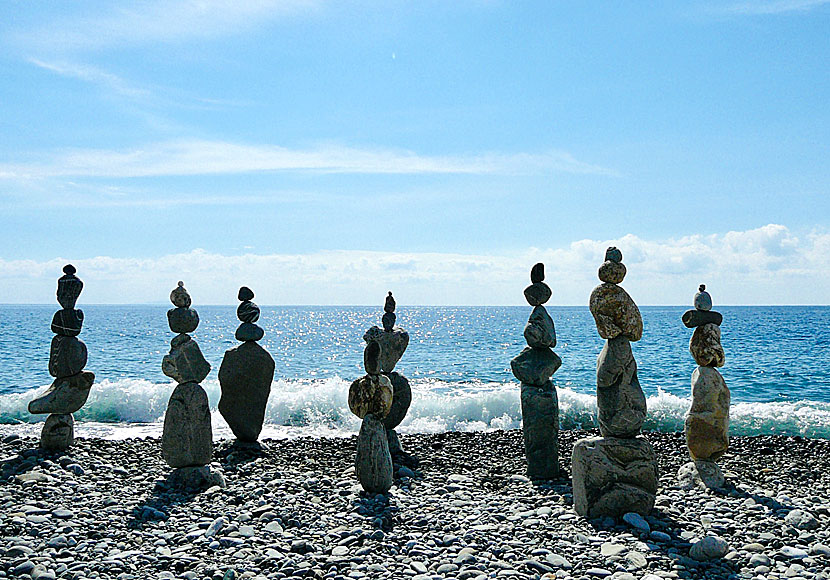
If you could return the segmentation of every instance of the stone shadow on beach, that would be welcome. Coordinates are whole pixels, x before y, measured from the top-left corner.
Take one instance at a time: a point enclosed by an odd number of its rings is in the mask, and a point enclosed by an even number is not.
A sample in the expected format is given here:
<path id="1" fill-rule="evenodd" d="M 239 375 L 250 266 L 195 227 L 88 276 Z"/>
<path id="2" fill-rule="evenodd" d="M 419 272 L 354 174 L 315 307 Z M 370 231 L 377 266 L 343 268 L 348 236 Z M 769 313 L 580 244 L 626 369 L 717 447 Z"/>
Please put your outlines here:
<path id="1" fill-rule="evenodd" d="M 173 507 L 175 506 L 189 503 L 204 490 L 199 488 L 190 487 L 182 488 L 174 483 L 174 474 L 170 473 L 162 480 L 157 480 L 153 489 L 144 500 L 139 503 L 132 511 L 131 517 L 126 524 L 129 529 L 142 529 L 145 524 L 167 520 Z"/>

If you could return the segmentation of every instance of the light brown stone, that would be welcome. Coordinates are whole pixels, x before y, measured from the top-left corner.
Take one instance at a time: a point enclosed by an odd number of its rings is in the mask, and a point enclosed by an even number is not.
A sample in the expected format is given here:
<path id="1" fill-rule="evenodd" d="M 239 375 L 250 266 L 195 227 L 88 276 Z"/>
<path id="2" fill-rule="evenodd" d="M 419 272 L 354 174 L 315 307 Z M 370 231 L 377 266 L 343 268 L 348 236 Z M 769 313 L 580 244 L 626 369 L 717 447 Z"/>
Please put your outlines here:
<path id="1" fill-rule="evenodd" d="M 687 444 L 692 459 L 713 461 L 721 457 L 729 446 L 729 418 L 730 392 L 721 374 L 715 368 L 700 366 L 692 373 L 692 404 L 686 418 L 685 429 Z"/>
<path id="2" fill-rule="evenodd" d="M 590 296 L 589 305 L 590 310 L 595 320 L 598 331 L 601 337 L 607 339 L 612 339 L 622 334 L 631 341 L 638 341 L 642 337 L 643 329 L 642 317 L 636 304 L 624 289 L 614 284 L 604 283 L 595 288 Z"/>
<path id="3" fill-rule="evenodd" d="M 351 383 L 349 391 L 348 402 L 350 410 L 361 419 L 371 413 L 379 419 L 385 418 L 391 410 L 393 397 L 393 388 L 389 378 L 383 375 L 367 375 Z"/>
<path id="4" fill-rule="evenodd" d="M 725 354 L 720 342 L 721 334 L 719 325 L 708 323 L 696 328 L 690 340 L 689 349 L 694 359 L 697 364 L 706 367 L 722 367 L 725 362 Z"/>

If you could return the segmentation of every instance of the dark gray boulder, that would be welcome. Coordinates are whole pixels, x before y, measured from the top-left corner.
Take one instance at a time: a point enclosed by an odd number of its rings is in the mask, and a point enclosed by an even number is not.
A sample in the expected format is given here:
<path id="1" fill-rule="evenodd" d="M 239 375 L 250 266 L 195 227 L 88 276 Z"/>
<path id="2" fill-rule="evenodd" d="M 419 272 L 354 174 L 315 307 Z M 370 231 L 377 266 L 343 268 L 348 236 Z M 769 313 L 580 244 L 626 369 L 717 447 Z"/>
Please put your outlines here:
<path id="1" fill-rule="evenodd" d="M 224 356 L 218 374 L 221 390 L 221 396 L 218 406 L 219 411 L 239 441 L 253 442 L 257 440 L 262 429 L 267 405 L 275 370 L 275 363 L 268 351 L 255 342 L 246 342 L 227 351 Z"/>

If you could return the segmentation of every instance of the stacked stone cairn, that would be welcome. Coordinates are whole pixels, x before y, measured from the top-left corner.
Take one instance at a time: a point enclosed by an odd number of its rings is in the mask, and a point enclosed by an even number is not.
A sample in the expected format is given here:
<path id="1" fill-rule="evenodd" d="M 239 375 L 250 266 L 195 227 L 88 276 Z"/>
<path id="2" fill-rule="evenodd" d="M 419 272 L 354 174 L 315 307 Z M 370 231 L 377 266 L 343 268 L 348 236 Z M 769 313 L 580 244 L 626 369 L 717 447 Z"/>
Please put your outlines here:
<path id="1" fill-rule="evenodd" d="M 83 371 L 88 359 L 87 345 L 77 338 L 81 331 L 84 318 L 83 311 L 74 308 L 84 284 L 75 274 L 76 268 L 70 264 L 63 268 L 64 275 L 58 279 L 57 299 L 63 309 L 54 314 L 50 329 L 55 335 L 51 343 L 49 366 L 49 372 L 55 379 L 45 393 L 32 400 L 27 407 L 31 414 L 49 414 L 42 430 L 40 444 L 41 448 L 51 451 L 64 451 L 70 447 L 74 439 L 74 420 L 72 414 L 80 409 L 86 402 L 95 377 L 93 373 Z"/>
<path id="2" fill-rule="evenodd" d="M 392 386 L 393 392 L 392 406 L 390 411 L 383 420 L 391 454 L 396 461 L 412 464 L 413 458 L 404 452 L 395 429 L 404 420 L 412 399 L 412 393 L 408 379 L 403 375 L 394 371 L 396 365 L 402 357 L 409 343 L 409 335 L 405 330 L 395 325 L 396 321 L 396 302 L 391 291 L 386 296 L 382 321 L 383 330 L 374 325 L 366 331 L 363 338 L 367 343 L 377 342 L 380 348 L 380 362 L 382 374 L 388 378 Z"/>
<path id="3" fill-rule="evenodd" d="M 552 293 L 548 285 L 544 283 L 544 264 L 538 263 L 530 270 L 531 285 L 523 291 L 529 304 L 534 307 L 524 330 L 524 335 L 528 346 L 510 362 L 513 375 L 521 382 L 521 400 L 523 437 L 527 462 L 527 476 L 533 480 L 556 479 L 559 475 L 559 447 L 558 443 L 559 421 L 559 410 L 557 393 L 551 377 L 561 365 L 561 359 L 552 349 L 556 344 L 556 335 L 553 321 L 543 305 L 548 301 Z"/>
<path id="4" fill-rule="evenodd" d="M 197 343 L 188 333 L 195 331 L 199 323 L 198 311 L 190 308 L 191 298 L 181 281 L 169 296 L 175 308 L 169 309 L 167 315 L 170 329 L 179 334 L 171 340 L 171 351 L 162 360 L 162 372 L 178 383 L 170 397 L 164 419 L 162 438 L 162 454 L 165 461 L 175 469 L 171 478 L 175 483 L 197 487 L 211 483 L 210 464 L 213 452 L 211 418 L 207 394 L 199 383 L 205 379 L 211 368 L 210 364 L 206 361 Z"/>
<path id="5" fill-rule="evenodd" d="M 264 335 L 264 330 L 255 323 L 260 317 L 260 308 L 252 301 L 254 294 L 248 287 L 242 286 L 238 293 L 238 298 L 241 302 L 237 309 L 237 315 L 241 323 L 234 335 L 242 344 L 227 351 L 224 356 L 219 371 L 218 376 L 221 387 L 221 397 L 217 407 L 239 442 L 255 445 L 263 426 L 267 404 L 275 369 L 275 363 L 268 351 L 257 343 Z"/>
<path id="6" fill-rule="evenodd" d="M 726 451 L 728 447 L 730 392 L 722 376 L 716 368 L 725 365 L 725 355 L 720 342 L 722 315 L 712 310 L 712 299 L 702 283 L 694 299 L 695 309 L 682 314 L 682 322 L 688 328 L 695 328 L 689 346 L 692 357 L 699 366 L 693 371 L 691 379 L 692 391 L 692 403 L 685 422 L 685 435 L 690 456 L 693 461 L 681 467 L 678 476 L 681 487 L 690 488 L 697 487 L 720 488 L 725 484 L 724 477 L 716 462 Z"/>
<path id="7" fill-rule="evenodd" d="M 599 277 L 602 282 L 591 294 L 589 305 L 600 336 L 607 341 L 597 360 L 597 402 L 601 437 L 591 437 L 577 441 L 574 446 L 572 460 L 573 500 L 575 512 L 587 518 L 618 517 L 630 512 L 646 515 L 652 510 L 656 496 L 658 472 L 655 452 L 649 442 L 639 435 L 646 416 L 646 400 L 637 378 L 637 365 L 629 342 L 642 338 L 643 324 L 639 309 L 625 290 L 619 286 L 626 274 L 621 252 L 615 246 L 606 250 L 605 261 L 599 269 Z"/>
<path id="8" fill-rule="evenodd" d="M 359 432 L 355 462 L 355 472 L 365 492 L 376 494 L 384 494 L 388 492 L 393 482 L 393 466 L 384 421 L 391 411 L 393 402 L 393 388 L 389 378 L 381 373 L 381 347 L 377 341 L 369 341 L 364 351 L 364 366 L 367 374 L 350 385 L 348 400 L 350 410 L 363 421 Z"/>

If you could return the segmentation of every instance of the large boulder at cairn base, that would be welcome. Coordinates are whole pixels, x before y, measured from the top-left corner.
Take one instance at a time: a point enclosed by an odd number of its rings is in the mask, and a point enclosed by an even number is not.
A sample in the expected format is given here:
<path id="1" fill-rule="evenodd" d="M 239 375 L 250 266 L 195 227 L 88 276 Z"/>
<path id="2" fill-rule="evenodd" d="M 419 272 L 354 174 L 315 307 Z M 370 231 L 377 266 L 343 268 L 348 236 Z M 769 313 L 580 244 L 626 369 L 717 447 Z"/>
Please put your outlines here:
<path id="1" fill-rule="evenodd" d="M 730 392 L 722 376 L 716 369 L 709 367 L 699 367 L 692 373 L 692 404 L 686 418 L 685 427 L 686 438 L 690 456 L 696 460 L 716 460 L 724 454 L 729 445 L 729 422 Z"/>
<path id="2" fill-rule="evenodd" d="M 162 370 L 165 375 L 172 378 L 179 384 L 190 382 L 198 383 L 205 379 L 211 368 L 210 364 L 206 361 L 197 343 L 188 334 L 178 334 L 171 342 L 171 350 L 169 354 L 164 356 L 162 362 Z"/>
<path id="3" fill-rule="evenodd" d="M 535 306 L 524 329 L 524 336 L 529 346 L 535 348 L 552 348 L 556 346 L 556 337 L 554 323 L 544 306 Z"/>
<path id="4" fill-rule="evenodd" d="M 558 443 L 559 421 L 559 410 L 557 393 L 553 383 L 549 381 L 545 386 L 538 386 L 523 384 L 521 390 L 522 427 L 527 465 L 527 476 L 533 480 L 556 479 L 559 475 L 559 447 Z"/>
<path id="5" fill-rule="evenodd" d="M 646 516 L 653 508 L 657 492 L 658 474 L 656 455 L 650 443 L 645 438 L 609 438 L 593 437 L 577 441 L 574 446 L 572 460 L 573 501 L 575 511 L 581 516 L 591 519 L 604 516 L 619 517 L 630 511 Z"/>
<path id="6" fill-rule="evenodd" d="M 239 441 L 255 442 L 262 429 L 267 404 L 275 369 L 275 362 L 269 353 L 255 342 L 245 342 L 240 345 L 227 351 L 224 356 L 218 374 L 221 390 L 221 397 L 217 408 Z"/>
<path id="7" fill-rule="evenodd" d="M 525 384 L 541 386 L 545 385 L 556 371 L 562 364 L 561 358 L 549 348 L 538 348 L 526 347 L 521 353 L 511 360 L 511 368 L 514 375 L 519 381 Z"/>
<path id="8" fill-rule="evenodd" d="M 393 388 L 389 378 L 383 375 L 367 375 L 352 383 L 349 390 L 348 401 L 350 410 L 357 416 L 363 418 L 368 414 L 374 414 L 378 419 L 383 419 L 390 413 L 393 399 Z"/>
<path id="9" fill-rule="evenodd" d="M 212 439 L 211 418 L 207 395 L 203 388 L 197 383 L 190 382 L 177 385 L 170 398 L 164 419 L 162 439 L 162 456 L 169 466 L 174 468 L 209 464 L 212 457 Z"/>
<path id="10" fill-rule="evenodd" d="M 393 392 L 391 407 L 389 412 L 383 419 L 383 423 L 386 429 L 394 429 L 402 422 L 405 417 L 412 400 L 412 394 L 410 385 L 408 379 L 404 376 L 395 372 L 390 372 L 387 376 L 392 386 Z"/>
<path id="11" fill-rule="evenodd" d="M 364 490 L 370 493 L 387 493 L 393 484 L 393 466 L 388 444 L 386 430 L 380 419 L 369 413 L 364 417 L 358 437 L 357 450 L 355 461 L 355 472 Z"/>
<path id="12" fill-rule="evenodd" d="M 620 335 L 607 341 L 598 358 L 597 365 L 597 400 L 600 429 L 604 437 L 634 437 L 639 433 L 645 420 L 647 411 L 646 398 L 640 386 L 637 375 L 637 365 L 632 352 L 629 340 L 624 335 Z"/>
<path id="13" fill-rule="evenodd" d="M 722 367 L 725 362 L 725 354 L 720 342 L 721 336 L 720 327 L 712 323 L 708 323 L 696 328 L 690 340 L 689 350 L 698 365 L 706 367 Z"/>
<path id="14" fill-rule="evenodd" d="M 71 414 L 51 414 L 45 421 L 41 434 L 40 447 L 48 451 L 64 451 L 70 447 L 74 440 L 74 420 Z"/>
<path id="15" fill-rule="evenodd" d="M 79 410 L 86 402 L 95 377 L 92 372 L 82 372 L 73 376 L 56 379 L 44 393 L 30 402 L 28 406 L 29 412 L 33 414 L 44 414 L 48 413 L 69 414 Z"/>
<path id="16" fill-rule="evenodd" d="M 52 339 L 50 351 L 49 368 L 50 375 L 57 378 L 73 376 L 77 374 L 83 370 L 87 363 L 87 348 L 85 344 L 77 338 L 73 336 L 66 336 L 57 335 Z"/>
<path id="17" fill-rule="evenodd" d="M 598 331 L 601 337 L 605 339 L 611 339 L 622 334 L 632 341 L 638 341 L 642 337 L 643 329 L 642 317 L 636 304 L 622 287 L 609 283 L 603 283 L 595 288 L 590 296 L 589 305 L 590 310 L 595 320 Z"/>

